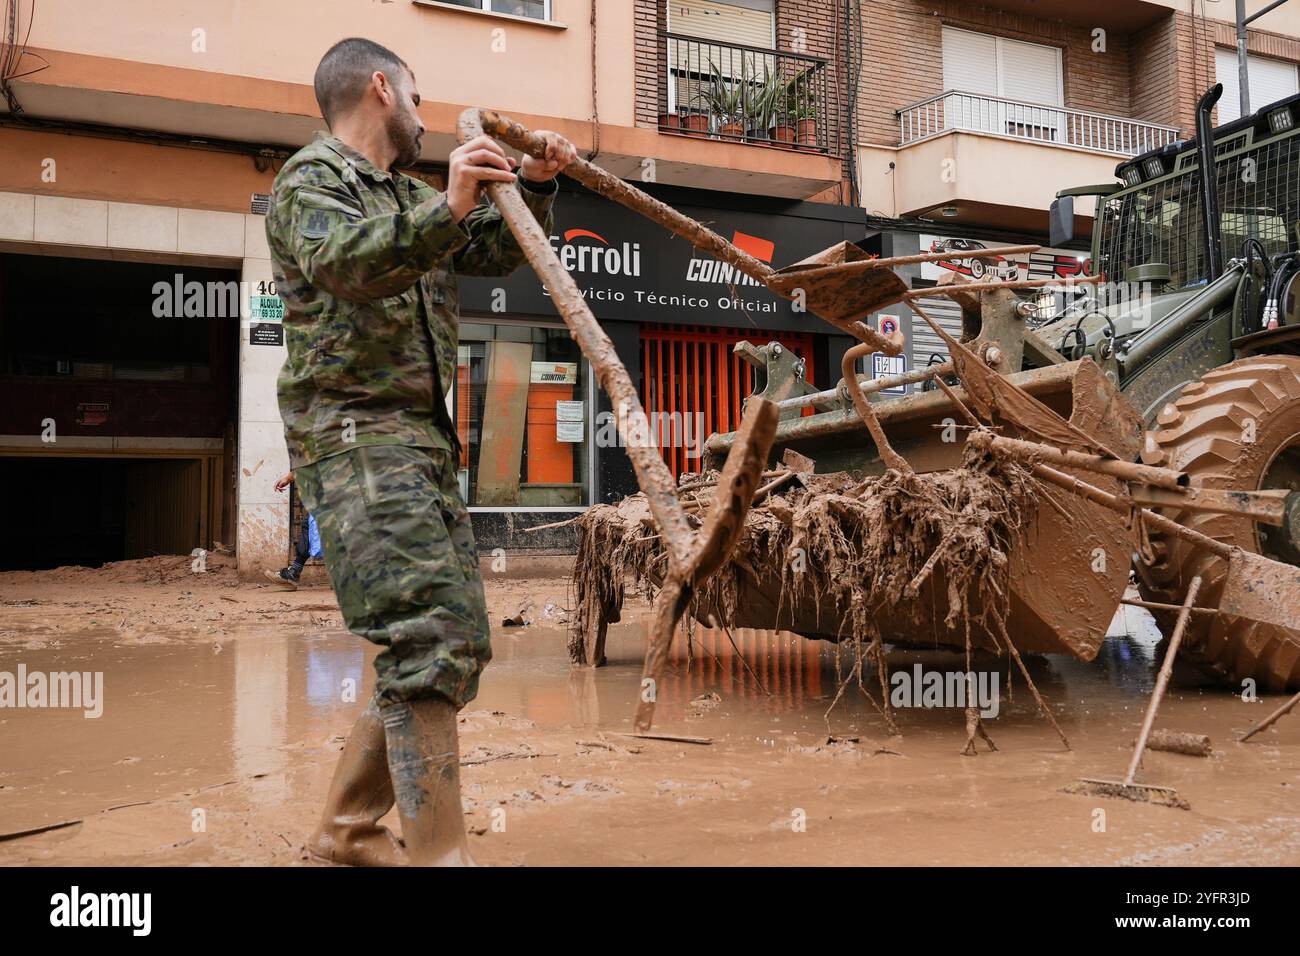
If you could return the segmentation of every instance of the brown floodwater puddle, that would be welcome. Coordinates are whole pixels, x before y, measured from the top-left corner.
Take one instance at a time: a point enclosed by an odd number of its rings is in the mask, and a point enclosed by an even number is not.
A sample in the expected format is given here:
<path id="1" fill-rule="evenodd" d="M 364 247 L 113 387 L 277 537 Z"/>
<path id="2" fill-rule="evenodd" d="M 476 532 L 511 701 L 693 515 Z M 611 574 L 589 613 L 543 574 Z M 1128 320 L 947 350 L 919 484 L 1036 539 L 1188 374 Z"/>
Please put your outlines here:
<path id="1" fill-rule="evenodd" d="M 954 757 L 966 737 L 960 708 L 908 706 L 896 711 L 902 737 L 888 737 L 874 704 L 852 687 L 827 714 L 852 660 L 849 652 L 781 632 L 695 630 L 693 653 L 680 635 L 658 689 L 656 731 L 710 737 L 714 745 L 691 756 L 744 779 L 768 772 L 798 788 L 812 775 L 824 790 L 859 786 L 869 777 L 878 814 L 888 808 L 880 793 L 895 794 L 895 810 L 907 806 L 913 826 L 951 800 L 975 814 L 981 801 L 1039 801 L 1076 775 L 1120 776 L 1152 682 L 1152 660 L 1159 636 L 1145 612 L 1125 608 L 1095 661 L 1086 664 L 1059 657 L 1030 658 L 1030 672 L 1076 750 L 1066 754 L 1016 673 L 1009 693 L 1007 661 L 977 660 L 974 669 L 998 673 L 998 713 L 986 723 L 1001 752 L 990 760 Z M 306 819 L 313 817 L 322 794 L 318 749 L 346 729 L 373 684 L 372 647 L 347 632 L 247 632 L 211 644 L 175 643 L 124 645 L 101 633 L 65 636 L 53 647 L 0 647 L 0 673 L 70 671 L 103 673 L 102 716 L 88 720 L 80 710 L 0 708 L 0 833 L 41 826 L 244 780 L 251 813 L 301 802 Z M 469 711 L 495 711 L 534 722 L 537 731 L 588 739 L 628 731 L 640 686 L 646 631 L 644 623 L 611 626 L 606 668 L 571 668 L 562 630 L 540 626 L 494 632 L 494 656 Z M 1266 710 L 1216 688 L 1175 686 L 1167 700 L 1158 726 L 1211 735 L 1219 755 L 1209 760 L 1155 754 L 1147 768 L 1163 784 L 1194 789 L 1198 805 L 1217 813 L 1258 803 L 1257 823 L 1300 815 L 1294 793 L 1300 786 L 1300 733 L 1284 721 L 1273 737 L 1252 748 L 1232 741 Z M 889 655 L 891 674 L 914 679 L 929 671 L 960 671 L 964 659 L 946 651 L 896 650 Z M 828 734 L 859 738 L 871 763 L 819 759 L 808 771 L 797 764 L 809 754 L 825 756 Z M 926 809 L 927 786 L 943 797 Z M 874 671 L 865 680 L 873 694 L 879 690 Z M 514 737 L 526 743 L 532 731 L 520 728 Z"/>

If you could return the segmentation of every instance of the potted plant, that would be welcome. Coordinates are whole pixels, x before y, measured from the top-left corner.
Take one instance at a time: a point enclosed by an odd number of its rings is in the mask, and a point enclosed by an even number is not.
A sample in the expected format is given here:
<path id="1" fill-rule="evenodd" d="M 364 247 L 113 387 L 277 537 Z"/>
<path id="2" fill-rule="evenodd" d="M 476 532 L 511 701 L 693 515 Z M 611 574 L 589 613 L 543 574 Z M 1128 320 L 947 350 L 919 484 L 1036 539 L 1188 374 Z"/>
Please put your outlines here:
<path id="1" fill-rule="evenodd" d="M 703 96 L 712 114 L 717 120 L 719 134 L 726 138 L 742 138 L 745 132 L 743 119 L 744 111 L 745 90 L 742 83 L 732 78 L 724 77 L 710 59 L 711 81 Z"/>
<path id="2" fill-rule="evenodd" d="M 790 110 L 792 81 L 786 81 L 778 74 L 772 74 L 765 71 L 764 91 L 761 95 L 764 106 L 764 113 L 769 119 L 768 137 L 772 142 L 783 143 L 793 143 L 795 139 L 794 121 Z"/>
<path id="3" fill-rule="evenodd" d="M 808 73 L 801 73 L 793 78 L 787 85 L 784 96 L 787 110 L 796 128 L 796 140 L 800 147 L 817 147 L 816 110 L 816 94 L 809 88 Z"/>
<path id="4" fill-rule="evenodd" d="M 796 124 L 796 141 L 801 148 L 814 149 L 818 148 L 816 113 L 816 104 L 811 98 L 798 105 L 794 113 Z"/>
<path id="5" fill-rule="evenodd" d="M 774 75 L 765 63 L 761 79 L 757 78 L 749 84 L 748 93 L 747 116 L 748 124 L 746 132 L 751 139 L 758 141 L 767 141 L 771 139 L 771 130 L 775 116 L 777 99 L 781 93 L 783 86 L 778 77 Z"/>
<path id="6" fill-rule="evenodd" d="M 681 126 L 685 132 L 691 135 L 706 135 L 710 127 L 710 118 L 703 89 L 696 89 L 691 94 L 688 101 L 688 105 L 681 108 Z"/>

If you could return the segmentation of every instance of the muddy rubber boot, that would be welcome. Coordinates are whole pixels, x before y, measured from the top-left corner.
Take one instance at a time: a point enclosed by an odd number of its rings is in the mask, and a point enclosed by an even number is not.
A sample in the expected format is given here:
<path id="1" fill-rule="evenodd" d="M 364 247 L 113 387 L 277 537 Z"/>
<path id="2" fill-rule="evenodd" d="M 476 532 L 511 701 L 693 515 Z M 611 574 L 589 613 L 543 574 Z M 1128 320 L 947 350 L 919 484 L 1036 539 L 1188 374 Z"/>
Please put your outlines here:
<path id="1" fill-rule="evenodd" d="M 357 866 L 400 866 L 408 863 L 399 842 L 390 830 L 377 823 L 394 805 L 394 795 L 387 761 L 384 723 L 373 697 L 349 734 L 332 779 L 322 822 L 308 844 L 308 850 L 315 857 L 332 862 Z"/>
<path id="2" fill-rule="evenodd" d="M 408 859 L 412 866 L 475 866 L 467 845 L 459 779 L 459 755 L 455 707 L 440 697 L 384 706 L 382 712 L 387 744 L 388 763 L 402 825 L 402 833 Z"/>

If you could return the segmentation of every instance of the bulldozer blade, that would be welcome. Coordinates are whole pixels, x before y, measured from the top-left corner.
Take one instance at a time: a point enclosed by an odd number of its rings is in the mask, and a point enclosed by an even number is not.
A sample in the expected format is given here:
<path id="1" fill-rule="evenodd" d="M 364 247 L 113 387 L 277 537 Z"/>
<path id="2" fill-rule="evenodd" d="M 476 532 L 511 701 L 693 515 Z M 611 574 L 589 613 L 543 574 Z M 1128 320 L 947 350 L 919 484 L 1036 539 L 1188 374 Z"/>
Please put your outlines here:
<path id="1" fill-rule="evenodd" d="M 1092 778 L 1083 778 L 1063 788 L 1063 792 L 1072 794 L 1123 799 L 1186 810 L 1191 810 L 1190 803 L 1172 788 L 1134 783 L 1126 785 L 1123 781 Z"/>
<path id="2" fill-rule="evenodd" d="M 1300 568 L 1254 553 L 1238 549 L 1231 554 L 1228 573 L 1219 604 L 1219 613 L 1280 627 L 1290 632 L 1294 641 L 1300 644 Z"/>

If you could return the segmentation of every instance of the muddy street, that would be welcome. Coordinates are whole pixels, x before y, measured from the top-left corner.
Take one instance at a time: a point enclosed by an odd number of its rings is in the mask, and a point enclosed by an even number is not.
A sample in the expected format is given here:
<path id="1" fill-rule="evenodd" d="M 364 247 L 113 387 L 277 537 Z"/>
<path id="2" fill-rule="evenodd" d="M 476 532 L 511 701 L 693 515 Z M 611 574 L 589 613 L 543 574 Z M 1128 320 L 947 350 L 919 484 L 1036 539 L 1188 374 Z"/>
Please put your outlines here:
<path id="1" fill-rule="evenodd" d="M 895 650 L 888 656 L 901 736 L 889 736 L 874 704 L 852 687 L 827 714 L 840 683 L 834 646 L 781 633 L 750 631 L 695 630 L 693 651 L 680 633 L 660 687 L 655 732 L 699 739 L 690 743 L 629 737 L 647 636 L 646 605 L 629 602 L 624 622 L 611 627 L 606 668 L 572 668 L 565 652 L 565 578 L 551 567 L 543 577 L 489 581 L 494 653 L 477 698 L 460 716 L 466 824 L 477 861 L 491 865 L 644 864 L 774 865 L 779 864 L 1294 864 L 1300 861 L 1300 723 L 1289 718 L 1246 745 L 1234 739 L 1282 699 L 1272 695 L 1249 705 L 1219 689 L 1174 683 L 1157 726 L 1210 736 L 1215 751 L 1208 760 L 1157 751 L 1145 756 L 1142 779 L 1175 788 L 1192 803 L 1190 811 L 1066 794 L 1060 789 L 1080 777 L 1120 777 L 1153 680 L 1152 659 L 1159 636 L 1146 612 L 1128 607 L 1118 616 L 1098 658 L 1089 665 L 1058 657 L 1031 657 L 1029 670 L 1074 748 L 1066 752 L 1018 678 L 1008 687 L 1006 661 L 977 662 L 996 682 L 985 721 L 998 751 L 960 756 L 965 736 L 961 709 L 926 706 L 914 683 L 928 672 L 961 670 L 959 654 Z M 185 575 L 158 568 L 0 576 L 0 671 L 102 673 L 98 708 L 4 708 L 0 723 L 0 864 L 309 864 L 304 851 L 343 739 L 373 686 L 372 647 L 342 629 L 330 590 L 318 585 L 289 594 L 238 582 L 230 572 Z M 500 627 L 522 607 L 530 626 Z"/>

